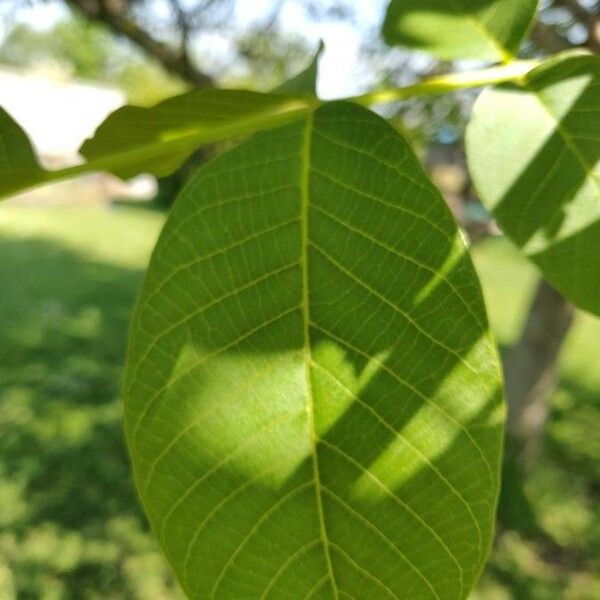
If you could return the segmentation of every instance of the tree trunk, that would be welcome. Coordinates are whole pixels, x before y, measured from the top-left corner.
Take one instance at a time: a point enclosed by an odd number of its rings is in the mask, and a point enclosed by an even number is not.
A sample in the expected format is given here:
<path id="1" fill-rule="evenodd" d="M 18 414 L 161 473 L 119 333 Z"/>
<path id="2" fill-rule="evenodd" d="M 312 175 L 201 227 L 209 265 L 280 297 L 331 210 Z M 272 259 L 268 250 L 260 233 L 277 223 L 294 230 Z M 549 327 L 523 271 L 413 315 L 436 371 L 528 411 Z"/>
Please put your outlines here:
<path id="1" fill-rule="evenodd" d="M 516 447 L 517 459 L 523 468 L 529 468 L 535 460 L 540 449 L 541 441 L 549 410 L 549 398 L 556 384 L 558 373 L 558 361 L 561 348 L 574 319 L 574 307 L 558 292 L 543 279 L 538 288 L 527 317 L 521 337 L 510 353 L 505 363 L 505 374 L 508 409 L 507 433 Z"/>

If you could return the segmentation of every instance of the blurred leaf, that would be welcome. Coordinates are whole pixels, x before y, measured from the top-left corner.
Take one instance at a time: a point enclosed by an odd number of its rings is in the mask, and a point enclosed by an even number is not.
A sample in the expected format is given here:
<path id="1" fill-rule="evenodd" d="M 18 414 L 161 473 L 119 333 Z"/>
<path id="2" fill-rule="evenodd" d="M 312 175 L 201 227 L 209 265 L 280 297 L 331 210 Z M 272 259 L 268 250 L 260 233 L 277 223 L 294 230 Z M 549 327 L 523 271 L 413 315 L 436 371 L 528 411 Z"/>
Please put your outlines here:
<path id="1" fill-rule="evenodd" d="M 165 176 L 175 171 L 194 150 L 204 144 L 247 134 L 294 120 L 305 114 L 311 103 L 305 98 L 236 90 L 202 89 L 185 93 L 166 100 L 151 108 L 127 106 L 116 111 L 99 127 L 94 136 L 83 144 L 81 152 L 89 162 L 101 164 L 106 160 L 108 170 L 123 178 L 129 178 L 141 172 L 148 172 L 158 176 Z"/>
<path id="2" fill-rule="evenodd" d="M 537 8 L 538 0 L 392 0 L 389 6 L 383 28 L 383 34 L 387 43 L 425 51 L 445 60 L 472 58 L 497 62 L 510 60 L 517 54 L 519 47 L 531 24 Z"/>
<path id="3" fill-rule="evenodd" d="M 276 88 L 273 92 L 283 94 L 310 94 L 316 97 L 317 93 L 318 68 L 320 58 L 325 48 L 323 41 L 321 40 L 315 55 L 307 68 L 291 79 Z"/>
<path id="4" fill-rule="evenodd" d="M 8 114 L 0 109 L 0 198 L 36 185 L 95 171 L 108 171 L 126 179 L 142 173 L 164 176 L 174 172 L 200 145 L 246 135 L 296 120 L 305 115 L 315 102 L 307 96 L 292 96 L 280 94 L 264 94 L 246 91 L 208 89 L 188 92 L 162 102 L 151 108 L 127 106 L 117 110 L 99 127 L 94 136 L 83 144 L 81 152 L 88 162 L 78 166 L 55 171 L 44 171 L 39 165 L 25 133 Z"/>
<path id="5" fill-rule="evenodd" d="M 466 134 L 469 164 L 476 186 L 486 206 L 493 211 L 501 227 L 542 270 L 552 284 L 581 308 L 600 314 L 600 143 L 600 58 L 589 55 L 570 55 L 556 58 L 527 75 L 522 86 L 508 85 L 484 92 L 475 105 L 473 119 Z"/>
<path id="6" fill-rule="evenodd" d="M 45 173 L 38 163 L 32 146 L 26 134 L 14 120 L 0 107 L 0 196 L 7 195 L 41 182 L 45 179 Z"/>
<path id="7" fill-rule="evenodd" d="M 502 434 L 503 406 L 498 361 L 489 334 L 478 280 L 455 223 L 443 199 L 424 174 L 410 147 L 388 123 L 362 107 L 336 102 L 319 108 L 312 117 L 253 137 L 199 171 L 176 202 L 155 251 L 133 324 L 125 391 L 126 431 L 140 496 L 166 554 L 191 598 L 399 598 L 464 599 L 479 573 L 490 543 L 497 493 Z"/>

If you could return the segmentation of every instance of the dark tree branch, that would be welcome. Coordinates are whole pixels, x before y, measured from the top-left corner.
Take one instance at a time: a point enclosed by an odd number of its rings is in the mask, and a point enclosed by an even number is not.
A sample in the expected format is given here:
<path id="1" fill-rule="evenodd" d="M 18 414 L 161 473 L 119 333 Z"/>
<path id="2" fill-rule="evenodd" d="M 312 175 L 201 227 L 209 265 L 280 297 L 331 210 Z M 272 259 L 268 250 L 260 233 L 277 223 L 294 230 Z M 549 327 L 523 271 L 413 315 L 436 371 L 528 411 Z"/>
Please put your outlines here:
<path id="1" fill-rule="evenodd" d="M 190 26 L 188 16 L 177 0 L 169 0 L 175 14 L 176 18 L 181 34 L 181 38 L 180 51 L 182 56 L 189 62 L 189 56 L 188 51 L 190 32 Z"/>
<path id="2" fill-rule="evenodd" d="M 153 38 L 148 32 L 143 29 L 128 15 L 126 6 L 120 3 L 103 0 L 65 0 L 68 5 L 90 19 L 102 23 L 108 27 L 115 33 L 126 38 L 160 63 L 166 70 L 179 76 L 186 81 L 198 87 L 210 87 L 214 86 L 214 81 L 210 76 L 196 68 L 192 63 L 187 52 L 187 33 L 184 33 L 185 45 L 185 50 L 177 50 L 166 44 Z"/>

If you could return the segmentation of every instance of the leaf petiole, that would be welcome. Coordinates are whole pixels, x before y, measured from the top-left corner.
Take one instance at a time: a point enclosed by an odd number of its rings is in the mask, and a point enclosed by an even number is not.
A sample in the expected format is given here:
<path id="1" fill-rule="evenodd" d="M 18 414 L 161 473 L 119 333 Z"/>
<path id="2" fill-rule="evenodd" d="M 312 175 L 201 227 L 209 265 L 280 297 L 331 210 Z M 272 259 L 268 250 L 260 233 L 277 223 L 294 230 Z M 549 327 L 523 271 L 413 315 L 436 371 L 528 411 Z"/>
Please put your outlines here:
<path id="1" fill-rule="evenodd" d="M 384 89 L 349 98 L 347 100 L 363 106 L 367 106 L 397 102 L 421 95 L 436 95 L 458 90 L 519 81 L 535 68 L 540 65 L 542 61 L 532 60 L 522 60 L 479 70 L 455 73 L 432 77 L 405 87 Z"/>

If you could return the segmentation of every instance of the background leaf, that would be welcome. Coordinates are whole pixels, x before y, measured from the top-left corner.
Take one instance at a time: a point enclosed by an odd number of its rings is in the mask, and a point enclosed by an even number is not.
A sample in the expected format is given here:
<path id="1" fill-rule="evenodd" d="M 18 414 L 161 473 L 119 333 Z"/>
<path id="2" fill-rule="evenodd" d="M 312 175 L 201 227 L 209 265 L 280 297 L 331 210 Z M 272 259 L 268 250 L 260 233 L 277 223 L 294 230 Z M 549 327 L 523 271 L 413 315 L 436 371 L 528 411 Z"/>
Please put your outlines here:
<path id="1" fill-rule="evenodd" d="M 0 107 L 0 196 L 7 195 L 36 184 L 44 180 L 44 172 L 38 163 L 32 146 L 26 134 L 7 112 Z"/>
<path id="2" fill-rule="evenodd" d="M 317 87 L 319 60 L 325 48 L 323 40 L 320 40 L 317 50 L 312 60 L 306 69 L 273 90 L 274 93 L 289 94 L 310 94 L 317 97 Z"/>
<path id="3" fill-rule="evenodd" d="M 163 548 L 190 598 L 431 599 L 465 599 L 483 565 L 490 542 L 497 493 L 504 410 L 497 357 L 490 338 L 479 283 L 460 235 L 443 199 L 426 177 L 408 144 L 382 119 L 355 104 L 335 103 L 320 107 L 313 116 L 254 137 L 200 169 L 175 204 L 153 256 L 132 329 L 126 383 L 126 431 L 140 496 Z"/>
<path id="4" fill-rule="evenodd" d="M 515 56 L 536 12 L 538 0 L 392 0 L 389 6 L 383 29 L 384 38 L 388 44 L 423 50 L 447 60 L 466 58 L 472 58 L 497 62 L 509 60 Z"/>
<path id="5" fill-rule="evenodd" d="M 127 106 L 116 111 L 99 127 L 94 136 L 83 144 L 80 152 L 89 162 L 110 159 L 109 171 L 125 179 L 142 172 L 165 176 L 175 171 L 192 152 L 203 144 L 248 134 L 293 120 L 306 112 L 311 103 L 309 99 L 280 95 L 237 90 L 204 89 L 193 91 L 167 99 L 151 108 Z"/>
<path id="6" fill-rule="evenodd" d="M 477 102 L 467 136 L 469 165 L 477 188 L 486 206 L 492 210 L 502 228 L 542 270 L 550 282 L 581 308 L 600 314 L 600 174 L 598 169 L 600 152 L 600 58 L 591 55 L 558 57 L 530 73 L 521 87 L 510 85 L 484 92 Z"/>
<path id="7" fill-rule="evenodd" d="M 302 117 L 316 102 L 308 96 L 296 96 L 233 90 L 206 89 L 194 91 L 170 98 L 150 108 L 126 106 L 112 113 L 98 129 L 93 137 L 85 142 L 80 151 L 87 160 L 84 164 L 60 170 L 44 170 L 38 164 L 33 150 L 24 132 L 10 116 L 0 108 L 0 198 L 40 184 L 98 171 L 109 171 L 125 180 L 141 173 L 149 173 L 160 177 L 174 172 L 194 150 L 205 144 L 251 134 L 257 131 L 272 128 Z"/>

